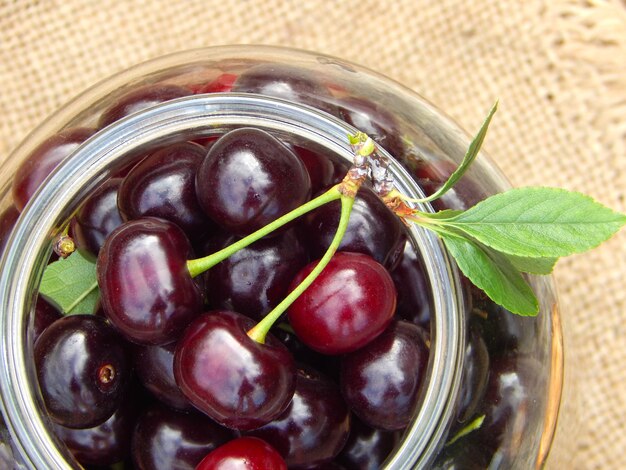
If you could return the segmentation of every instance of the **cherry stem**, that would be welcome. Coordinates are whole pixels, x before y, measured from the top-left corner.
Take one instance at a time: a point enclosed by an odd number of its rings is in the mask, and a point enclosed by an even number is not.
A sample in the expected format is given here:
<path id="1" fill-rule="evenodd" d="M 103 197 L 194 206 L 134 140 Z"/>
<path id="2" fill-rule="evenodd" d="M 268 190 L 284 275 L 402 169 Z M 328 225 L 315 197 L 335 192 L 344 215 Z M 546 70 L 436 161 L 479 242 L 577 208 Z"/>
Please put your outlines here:
<path id="1" fill-rule="evenodd" d="M 187 267 L 192 277 L 196 277 L 230 256 L 293 220 L 321 206 L 330 202 L 341 198 L 342 194 L 340 189 L 341 183 L 334 186 L 324 193 L 282 216 L 258 230 L 223 249 L 205 257 L 189 260 L 187 262 Z"/>
<path id="2" fill-rule="evenodd" d="M 349 195 L 341 194 L 341 215 L 337 230 L 331 243 L 324 255 L 314 268 L 296 288 L 292 291 L 271 311 L 256 325 L 247 332 L 248 336 L 259 343 L 264 343 L 267 334 L 272 326 L 291 305 L 314 281 L 328 264 L 338 248 L 347 229 L 350 216 L 354 202 L 354 195 Z"/>

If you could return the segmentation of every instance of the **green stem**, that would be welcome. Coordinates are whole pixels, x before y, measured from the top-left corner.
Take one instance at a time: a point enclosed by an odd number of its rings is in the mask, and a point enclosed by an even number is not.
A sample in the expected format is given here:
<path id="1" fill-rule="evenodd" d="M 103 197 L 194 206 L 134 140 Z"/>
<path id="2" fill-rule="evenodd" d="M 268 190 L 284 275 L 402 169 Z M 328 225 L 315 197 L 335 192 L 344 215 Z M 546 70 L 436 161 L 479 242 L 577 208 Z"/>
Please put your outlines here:
<path id="1" fill-rule="evenodd" d="M 346 231 L 354 202 L 354 197 L 341 194 L 341 215 L 337 230 L 333 239 L 330 245 L 322 258 L 315 267 L 295 289 L 282 301 L 260 322 L 248 332 L 248 336 L 260 343 L 264 343 L 266 335 L 272 326 L 289 307 L 315 280 L 330 261 L 334 254 L 337 250 Z"/>
<path id="2" fill-rule="evenodd" d="M 342 194 L 339 190 L 339 185 L 335 185 L 324 193 L 282 216 L 258 230 L 223 249 L 203 258 L 193 259 L 187 261 L 187 267 L 192 277 L 196 277 L 230 256 L 300 216 L 327 203 L 341 198 Z"/>

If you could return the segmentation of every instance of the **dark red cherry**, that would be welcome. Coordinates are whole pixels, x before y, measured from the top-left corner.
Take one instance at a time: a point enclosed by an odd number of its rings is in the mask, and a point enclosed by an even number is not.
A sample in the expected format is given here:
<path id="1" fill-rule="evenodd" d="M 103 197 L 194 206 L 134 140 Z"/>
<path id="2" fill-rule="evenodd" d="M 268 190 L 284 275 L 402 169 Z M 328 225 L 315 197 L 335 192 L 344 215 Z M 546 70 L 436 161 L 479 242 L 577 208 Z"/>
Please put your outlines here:
<path id="1" fill-rule="evenodd" d="M 341 99 L 340 111 L 341 117 L 348 123 L 355 127 L 360 131 L 365 133 L 386 150 L 393 156 L 398 159 L 404 157 L 404 145 L 402 139 L 402 133 L 398 126 L 397 121 L 391 113 L 380 104 L 372 100 L 356 97 L 349 97 Z"/>
<path id="2" fill-rule="evenodd" d="M 264 345 L 250 338 L 246 333 L 256 324 L 253 320 L 232 311 L 211 311 L 200 316 L 189 326 L 178 343 L 174 361 L 174 372 L 177 384 L 194 406 L 222 425 L 239 430 L 249 430 L 257 428 L 273 420 L 283 412 L 292 398 L 295 385 L 295 367 L 292 356 L 282 343 L 269 334 Z"/>
<path id="3" fill-rule="evenodd" d="M 284 458 L 290 468 L 305 468 L 329 462 L 338 455 L 347 440 L 350 428 L 350 414 L 337 386 L 327 378 L 313 370 L 301 368 L 297 371 L 296 386 L 292 401 L 283 414 L 270 423 L 248 434 L 264 440 L 274 447 Z"/>
<path id="4" fill-rule="evenodd" d="M 92 315 L 73 315 L 61 318 L 45 329 L 36 342 L 34 348 L 35 364 L 41 392 L 49 415 L 57 423 L 69 428 L 86 428 L 96 426 L 107 420 L 120 405 L 132 369 L 124 342 L 113 330 L 103 318 Z"/>
<path id="5" fill-rule="evenodd" d="M 335 168 L 333 161 L 328 156 L 323 154 L 321 150 L 317 151 L 300 146 L 292 145 L 290 147 L 302 161 L 307 169 L 311 180 L 312 194 L 316 194 L 325 187 L 329 187 L 334 183 L 333 179 Z M 348 172 L 346 168 L 343 176 Z"/>
<path id="6" fill-rule="evenodd" d="M 118 191 L 122 180 L 121 178 L 111 178 L 105 182 L 84 202 L 73 220 L 72 227 L 72 233 L 78 247 L 86 249 L 96 257 L 107 236 L 123 222 L 117 206 Z"/>
<path id="7" fill-rule="evenodd" d="M 393 450 L 398 442 L 400 442 L 401 432 L 388 432 L 376 429 L 366 425 L 354 416 L 352 416 L 350 434 L 346 444 L 337 458 L 338 461 L 344 465 L 346 469 L 378 470 L 383 467 L 383 463 Z"/>
<path id="8" fill-rule="evenodd" d="M 34 149 L 30 154 L 20 165 L 15 174 L 12 185 L 12 191 L 14 203 L 17 209 L 21 211 L 48 175 L 57 167 L 59 163 L 73 152 L 84 142 L 95 133 L 96 129 L 84 128 L 73 128 L 61 131 L 45 140 Z"/>
<path id="9" fill-rule="evenodd" d="M 210 270 L 207 277 L 207 294 L 211 305 L 217 308 L 237 311 L 247 316 L 260 320 L 285 297 L 291 280 L 308 261 L 304 247 L 292 229 L 270 238 L 262 239 L 234 254 Z M 225 239 L 222 248 L 236 242 L 238 237 L 231 236 Z"/>
<path id="10" fill-rule="evenodd" d="M 176 340 L 192 319 L 200 313 L 203 304 L 201 290 L 191 277 L 185 262 L 192 257 L 191 246 L 183 231 L 173 223 L 165 220 L 147 217 L 125 223 L 119 227 L 108 237 L 99 254 L 97 264 L 97 273 L 102 305 L 108 319 L 129 340 L 142 344 L 165 344 Z"/>
<path id="11" fill-rule="evenodd" d="M 252 437 L 240 437 L 225 444 L 208 454 L 200 463 L 195 470 L 288 470 L 284 460 L 277 451 L 264 441 L 260 439 Z"/>
<path id="12" fill-rule="evenodd" d="M 100 128 L 104 127 L 126 116 L 164 102 L 193 94 L 191 90 L 179 86 L 168 84 L 154 84 L 144 86 L 133 90 L 121 96 L 108 108 L 104 111 L 99 120 L 98 124 Z"/>
<path id="13" fill-rule="evenodd" d="M 176 342 L 163 345 L 136 345 L 133 351 L 135 368 L 137 376 L 142 385 L 158 399 L 162 402 L 173 408 L 184 411 L 188 411 L 194 408 L 178 386 L 174 378 L 173 365 Z"/>
<path id="14" fill-rule="evenodd" d="M 320 275 L 312 284 L 291 306 L 288 311 L 289 320 L 296 334 L 306 345 L 315 350 L 327 354 L 343 354 L 362 347 L 383 332 L 392 319 L 396 304 L 396 294 L 392 279 L 386 269 L 366 254 L 338 252 L 332 259 Z M 295 288 L 312 270 L 318 261 L 311 263 L 300 272 L 292 282 L 291 289 Z"/>
<path id="15" fill-rule="evenodd" d="M 365 423 L 374 428 L 393 431 L 405 428 L 410 422 L 417 404 L 417 397 L 421 386 L 425 379 L 429 351 L 425 341 L 425 334 L 423 330 L 412 323 L 396 321 L 376 339 L 361 349 L 342 357 L 340 383 L 343 396 L 354 413 Z"/>
<path id="16" fill-rule="evenodd" d="M 66 445 L 78 462 L 84 465 L 109 466 L 127 459 L 130 455 L 131 439 L 136 420 L 142 406 L 138 398 L 138 394 L 130 392 L 125 395 L 120 405 L 109 419 L 103 423 L 92 428 L 80 429 L 73 429 L 56 425 L 54 431 Z"/>
<path id="17" fill-rule="evenodd" d="M 195 190 L 195 178 L 198 169 L 207 151 L 200 145 L 189 142 L 181 142 L 155 151 L 131 169 L 122 182 L 119 190 L 118 205 L 122 217 L 127 220 L 148 216 L 157 217 L 171 221 L 180 227 L 192 241 L 201 239 L 214 224 L 205 214 L 198 202 Z"/>
<path id="18" fill-rule="evenodd" d="M 302 68 L 281 64 L 263 64 L 252 67 L 239 76 L 232 88 L 232 92 L 243 92 L 269 96 L 284 99 L 292 102 L 306 104 L 327 112 L 336 116 L 339 115 L 334 100 L 328 89 L 317 79 L 313 73 Z"/>
<path id="19" fill-rule="evenodd" d="M 509 450 L 514 451 L 521 445 L 520 430 L 525 429 L 532 423 L 538 423 L 542 408 L 536 405 L 534 391 L 544 386 L 545 376 L 541 371 L 543 366 L 533 358 L 521 355 L 500 358 L 492 360 L 485 394 L 476 412 L 476 416 L 484 415 L 485 419 L 479 429 L 475 431 L 477 437 L 483 438 L 486 446 L 496 450 L 500 445 L 511 446 Z"/>
<path id="20" fill-rule="evenodd" d="M 35 305 L 33 327 L 33 343 L 35 342 L 44 330 L 54 322 L 62 317 L 61 313 L 49 303 L 40 296 L 39 295 Z"/>
<path id="21" fill-rule="evenodd" d="M 19 216 L 19 212 L 14 205 L 9 205 L 0 215 L 0 256 L 1 256 L 7 241 Z"/>
<path id="22" fill-rule="evenodd" d="M 364 187 L 358 191 L 350 217 L 348 227 L 339 247 L 339 251 L 348 251 L 366 254 L 370 256 L 380 263 L 390 267 L 396 262 L 402 250 L 404 239 L 402 226 L 399 220 L 385 205 L 371 189 Z M 340 217 L 341 205 L 339 201 L 333 201 L 317 209 L 306 216 L 304 232 L 312 259 L 321 258 L 330 244 L 336 232 Z"/>
<path id="23" fill-rule="evenodd" d="M 196 182 L 196 192 L 201 206 L 208 215 L 223 228 L 238 235 L 245 235 L 263 227 L 280 216 L 303 204 L 310 197 L 311 187 L 310 179 L 305 166 L 297 156 L 273 136 L 263 131 L 250 128 L 242 128 L 227 133 L 213 144 L 197 173 Z"/>
<path id="24" fill-rule="evenodd" d="M 429 330 L 430 326 L 432 302 L 430 286 L 427 280 L 422 260 L 411 242 L 407 240 L 405 243 L 403 252 L 397 264 L 391 272 L 391 275 L 397 290 L 398 298 L 396 313 L 399 317 L 415 324 Z"/>
<path id="25" fill-rule="evenodd" d="M 207 454 L 233 438 L 232 433 L 198 412 L 182 413 L 160 405 L 156 405 L 145 410 L 139 418 L 132 437 L 132 458 L 136 468 L 147 470 L 169 470 L 173 469 L 186 470 L 193 470 Z"/>

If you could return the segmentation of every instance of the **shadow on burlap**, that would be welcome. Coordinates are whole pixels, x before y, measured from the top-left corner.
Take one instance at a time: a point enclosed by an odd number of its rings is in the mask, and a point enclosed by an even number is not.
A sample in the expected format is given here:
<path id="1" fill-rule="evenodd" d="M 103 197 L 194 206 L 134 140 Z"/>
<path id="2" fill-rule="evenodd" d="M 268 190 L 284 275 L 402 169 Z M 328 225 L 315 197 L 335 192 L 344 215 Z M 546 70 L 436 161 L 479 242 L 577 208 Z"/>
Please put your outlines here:
<path id="1" fill-rule="evenodd" d="M 626 6 L 620 1 L 529 0 L 522 2 L 511 0 L 418 0 L 322 2 L 264 1 L 111 2 L 26 0 L 0 3 L 0 158 L 4 159 L 35 125 L 79 91 L 101 79 L 138 62 L 176 50 L 218 44 L 251 43 L 286 45 L 319 51 L 349 59 L 386 74 L 424 95 L 471 131 L 477 129 L 491 103 L 499 97 L 501 105 L 486 142 L 486 149 L 515 185 L 551 185 L 581 191 L 618 210 L 626 211 Z M 626 468 L 626 286 L 626 230 L 596 251 L 560 262 L 556 274 L 566 325 L 567 369 L 566 403 L 551 462 L 550 468 Z"/>

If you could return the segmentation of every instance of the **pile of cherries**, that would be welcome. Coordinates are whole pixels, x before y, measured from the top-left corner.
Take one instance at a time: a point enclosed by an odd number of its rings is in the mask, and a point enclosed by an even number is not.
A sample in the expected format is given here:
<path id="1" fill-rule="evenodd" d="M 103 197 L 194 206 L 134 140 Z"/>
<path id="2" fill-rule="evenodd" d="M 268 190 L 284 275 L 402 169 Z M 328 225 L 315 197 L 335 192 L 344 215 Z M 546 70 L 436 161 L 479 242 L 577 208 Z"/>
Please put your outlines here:
<path id="1" fill-rule="evenodd" d="M 219 251 L 304 203 L 343 179 L 348 165 L 321 151 L 285 142 L 259 129 L 239 128 L 214 138 L 174 143 L 140 155 L 101 185 L 80 207 L 69 227 L 78 249 L 96 258 L 101 301 L 97 311 L 65 316 L 39 296 L 34 317 L 34 354 L 41 393 L 55 433 L 83 467 L 102 468 L 124 461 L 124 468 L 209 470 L 237 462 L 246 468 L 343 469 L 377 469 L 394 449 L 417 408 L 429 354 L 430 298 L 419 255 L 405 236 L 402 224 L 366 185 L 359 191 L 340 250 L 313 284 L 293 304 L 261 343 L 247 333 L 303 280 L 331 244 L 340 216 L 340 201 L 331 202 L 242 249 L 204 273 L 192 277 L 186 261 Z M 391 115 L 363 98 L 343 97 L 341 102 L 332 101 L 330 90 L 312 76 L 296 68 L 257 65 L 237 76 L 227 72 L 211 82 L 187 87 L 165 84 L 148 85 L 121 96 L 101 115 L 100 128 L 148 106 L 195 93 L 234 91 L 272 95 L 315 106 L 337 116 L 365 132 L 393 154 L 403 155 L 403 145 Z M 20 167 L 13 182 L 14 205 L 0 215 L 0 247 L 22 210 L 46 176 L 97 129 L 77 128 L 64 130 L 43 142 Z M 463 393 L 458 406 L 457 427 L 461 427 L 477 414 L 483 397 L 492 395 L 494 426 L 504 426 L 514 409 L 498 387 L 497 370 L 488 382 L 490 345 L 483 339 L 488 323 L 470 324 Z M 441 183 L 452 169 L 427 166 L 413 170 L 427 189 Z M 441 461 L 450 463 L 465 448 L 452 445 Z M 501 361 L 502 373 L 511 373 L 508 361 Z M 468 288 L 468 302 L 479 294 Z M 479 194 L 471 187 L 468 196 Z"/>
<path id="2" fill-rule="evenodd" d="M 339 222 L 339 200 L 323 206 L 230 256 L 203 274 L 191 277 L 186 261 L 218 251 L 299 206 L 341 180 L 348 167 L 327 154 L 281 141 L 259 129 L 239 128 L 214 139 L 179 142 L 149 152 L 103 183 L 83 204 L 71 222 L 70 233 L 79 249 L 96 257 L 101 301 L 97 312 L 62 316 L 41 297 L 36 301 L 34 353 L 40 389 L 55 432 L 82 465 L 101 467 L 122 461 L 137 468 L 221 468 L 214 462 L 240 459 L 257 468 L 378 468 L 393 449 L 416 407 L 428 357 L 428 317 L 420 313 L 421 325 L 404 319 L 397 312 L 397 286 L 407 282 L 403 258 L 411 250 L 401 224 L 368 187 L 357 195 L 346 236 L 329 264 L 261 343 L 246 334 L 311 271 L 330 243 Z M 49 172 L 96 130 L 71 128 L 42 143 L 19 170 L 14 183 L 14 204 L 20 211 Z M 128 93 L 102 114 L 102 127 L 145 106 L 190 94 L 190 90 L 170 85 L 153 85 Z M 233 91 L 254 91 L 263 76 L 263 67 L 234 81 Z M 308 91 L 301 77 L 292 77 L 293 89 L 320 94 L 315 87 Z M 224 76 L 198 92 L 219 91 Z M 413 255 L 411 274 L 421 276 L 419 259 Z M 429 302 L 424 284 L 421 301 Z M 417 306 L 422 313 L 429 305 Z"/>

